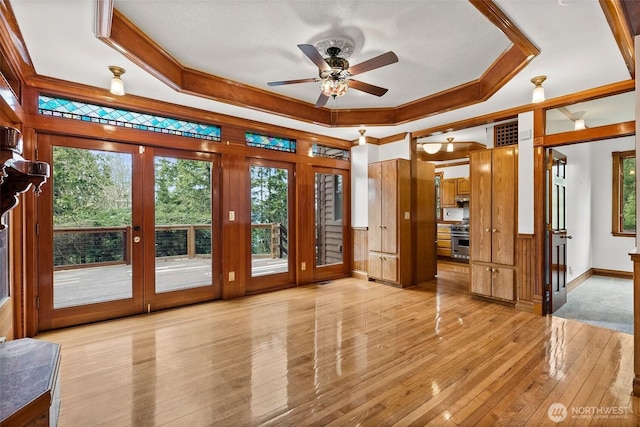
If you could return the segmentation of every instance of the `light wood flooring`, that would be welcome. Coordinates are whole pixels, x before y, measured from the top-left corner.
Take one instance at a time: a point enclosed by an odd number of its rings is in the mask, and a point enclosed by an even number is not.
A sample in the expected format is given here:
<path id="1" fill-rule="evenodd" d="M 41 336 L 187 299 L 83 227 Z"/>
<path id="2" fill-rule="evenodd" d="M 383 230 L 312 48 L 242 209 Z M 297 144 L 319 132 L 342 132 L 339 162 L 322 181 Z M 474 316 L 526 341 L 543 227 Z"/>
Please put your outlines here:
<path id="1" fill-rule="evenodd" d="M 37 338 L 62 344 L 60 427 L 71 426 L 325 426 L 414 426 L 435 425 L 485 426 L 556 425 L 547 415 L 552 403 L 566 407 L 564 425 L 636 426 L 639 422 L 640 399 L 630 396 L 633 374 L 633 336 L 560 318 L 538 316 L 498 304 L 472 299 L 466 291 L 464 265 L 441 266 L 438 282 L 407 290 L 356 279 L 344 279 L 232 300 L 201 304 L 167 311 L 51 332 Z"/>

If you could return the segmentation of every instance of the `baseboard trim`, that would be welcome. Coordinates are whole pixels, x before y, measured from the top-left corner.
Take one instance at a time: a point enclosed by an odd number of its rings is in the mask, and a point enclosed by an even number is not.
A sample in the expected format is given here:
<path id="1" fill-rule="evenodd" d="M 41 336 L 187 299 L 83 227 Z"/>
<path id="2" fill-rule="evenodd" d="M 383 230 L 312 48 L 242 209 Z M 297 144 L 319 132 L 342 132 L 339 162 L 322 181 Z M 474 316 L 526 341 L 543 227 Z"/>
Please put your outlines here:
<path id="1" fill-rule="evenodd" d="M 368 280 L 368 276 L 367 272 L 352 270 L 351 273 L 351 277 L 357 278 L 363 280 Z"/>
<path id="2" fill-rule="evenodd" d="M 573 290 L 590 277 L 594 275 L 593 269 L 589 269 L 582 274 L 576 278 L 570 281 L 567 286 L 567 291 L 570 292 Z"/>
<path id="3" fill-rule="evenodd" d="M 615 270 L 602 269 L 592 268 L 593 275 L 596 275 L 616 278 L 627 279 L 633 279 L 633 272 L 630 272 Z"/>
<path id="4" fill-rule="evenodd" d="M 516 309 L 527 312 L 532 313 L 534 313 L 534 303 L 529 301 L 518 301 L 515 306 Z"/>

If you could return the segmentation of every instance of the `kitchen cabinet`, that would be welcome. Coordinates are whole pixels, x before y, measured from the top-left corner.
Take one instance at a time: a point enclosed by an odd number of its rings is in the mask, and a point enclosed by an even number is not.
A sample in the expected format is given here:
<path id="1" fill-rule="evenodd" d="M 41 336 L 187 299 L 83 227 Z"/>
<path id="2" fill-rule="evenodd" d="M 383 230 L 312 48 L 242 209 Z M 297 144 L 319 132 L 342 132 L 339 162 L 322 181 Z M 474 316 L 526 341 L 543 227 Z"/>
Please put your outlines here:
<path id="1" fill-rule="evenodd" d="M 435 278 L 437 267 L 435 203 L 435 165 L 425 162 L 415 162 L 413 172 L 411 161 L 403 159 L 394 159 L 372 163 L 368 167 L 369 185 L 368 268 L 368 277 L 402 287 L 409 286 Z"/>
<path id="2" fill-rule="evenodd" d="M 451 179 L 443 179 L 441 186 L 441 206 L 452 208 L 460 207 L 457 202 L 456 198 L 460 196 L 464 196 L 468 197 L 470 194 L 470 178 L 453 178 Z"/>
<path id="3" fill-rule="evenodd" d="M 471 220 L 470 235 L 471 292 L 477 295 L 515 302 L 516 293 L 515 254 L 517 194 L 517 146 L 508 146 L 493 149 L 473 151 L 470 156 L 470 171 L 471 189 L 470 216 Z"/>
<path id="4" fill-rule="evenodd" d="M 451 257 L 451 232 L 449 224 L 437 224 L 437 255 L 444 257 Z"/>
<path id="5" fill-rule="evenodd" d="M 456 198 L 456 179 L 443 179 L 441 182 L 441 191 L 440 195 L 441 199 L 440 201 L 442 207 L 457 207 Z"/>
<path id="6" fill-rule="evenodd" d="M 465 195 L 470 195 L 470 179 L 468 178 L 457 178 L 456 181 L 456 195 L 460 196 Z"/>

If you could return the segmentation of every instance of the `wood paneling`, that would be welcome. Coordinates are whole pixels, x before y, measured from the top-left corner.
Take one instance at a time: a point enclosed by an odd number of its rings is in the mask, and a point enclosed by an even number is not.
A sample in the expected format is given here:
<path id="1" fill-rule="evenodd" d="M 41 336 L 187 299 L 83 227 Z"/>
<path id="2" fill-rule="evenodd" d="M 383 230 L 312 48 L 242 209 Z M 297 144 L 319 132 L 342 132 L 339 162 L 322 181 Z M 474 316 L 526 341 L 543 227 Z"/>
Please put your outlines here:
<path id="1" fill-rule="evenodd" d="M 352 270 L 359 272 L 367 272 L 368 268 L 367 266 L 368 250 L 368 230 L 364 227 L 352 227 L 353 255 Z"/>
<path id="2" fill-rule="evenodd" d="M 533 305 L 533 291 L 536 274 L 535 265 L 535 236 L 532 234 L 518 234 L 516 241 L 516 266 L 518 274 L 517 280 L 518 286 L 517 303 L 525 302 L 529 305 Z"/>

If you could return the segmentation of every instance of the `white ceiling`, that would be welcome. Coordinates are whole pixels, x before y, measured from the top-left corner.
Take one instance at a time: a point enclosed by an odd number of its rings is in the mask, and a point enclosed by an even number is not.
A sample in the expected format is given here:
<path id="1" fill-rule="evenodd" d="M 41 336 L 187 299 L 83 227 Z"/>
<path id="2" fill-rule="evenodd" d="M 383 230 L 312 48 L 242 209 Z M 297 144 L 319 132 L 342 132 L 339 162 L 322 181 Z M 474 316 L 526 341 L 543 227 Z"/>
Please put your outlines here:
<path id="1" fill-rule="evenodd" d="M 463 0 L 331 0 L 115 0 L 115 7 L 183 65 L 313 104 L 320 93 L 317 83 L 267 87 L 269 81 L 317 77 L 317 67 L 295 46 L 332 38 L 348 38 L 356 43 L 349 61 L 353 65 L 389 51 L 397 53 L 400 62 L 356 76 L 358 80 L 388 88 L 389 92 L 381 98 L 351 89 L 345 96 L 326 103 L 330 109 L 395 107 L 475 79 L 510 45 L 508 39 L 468 2 Z M 542 52 L 528 66 L 486 102 L 397 126 L 369 127 L 366 134 L 377 138 L 414 131 L 529 103 L 532 89 L 531 77 L 547 74 L 546 95 L 550 98 L 629 79 L 629 74 L 597 0 L 495 0 L 498 6 Z M 110 78 L 109 65 L 119 65 L 127 70 L 123 77 L 127 93 L 350 140 L 359 136 L 356 128 L 329 128 L 176 92 L 95 37 L 95 0 L 10 0 L 37 74 L 104 88 L 108 86 Z"/>

